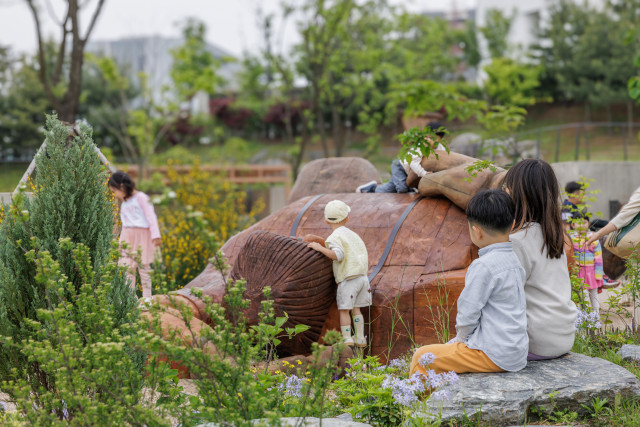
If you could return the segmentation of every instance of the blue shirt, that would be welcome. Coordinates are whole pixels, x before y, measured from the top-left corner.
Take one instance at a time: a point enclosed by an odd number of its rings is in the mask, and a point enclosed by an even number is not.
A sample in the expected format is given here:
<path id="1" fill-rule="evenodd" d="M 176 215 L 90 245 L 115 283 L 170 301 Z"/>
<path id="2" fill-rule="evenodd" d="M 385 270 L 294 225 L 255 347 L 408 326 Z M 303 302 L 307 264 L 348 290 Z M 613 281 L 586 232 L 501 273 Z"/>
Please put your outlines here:
<path id="1" fill-rule="evenodd" d="M 466 343 L 469 348 L 481 350 L 498 366 L 505 371 L 517 371 L 523 369 L 527 364 L 528 345 L 526 303 L 524 289 L 525 271 L 513 250 L 511 242 L 490 245 L 479 250 L 479 257 L 470 265 L 465 278 L 465 286 L 457 302 L 458 312 L 456 320 L 457 341 Z"/>

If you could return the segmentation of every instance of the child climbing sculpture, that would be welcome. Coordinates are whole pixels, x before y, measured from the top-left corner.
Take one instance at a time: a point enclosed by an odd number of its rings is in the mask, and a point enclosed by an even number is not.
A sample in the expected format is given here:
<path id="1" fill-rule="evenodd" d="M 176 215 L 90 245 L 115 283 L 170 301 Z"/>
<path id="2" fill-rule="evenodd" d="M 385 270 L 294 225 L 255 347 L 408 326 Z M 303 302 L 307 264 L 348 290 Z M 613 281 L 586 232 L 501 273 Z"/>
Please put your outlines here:
<path id="1" fill-rule="evenodd" d="M 336 298 L 340 319 L 341 331 L 346 345 L 362 347 L 366 347 L 366 338 L 364 334 L 364 318 L 360 309 L 371 305 L 372 299 L 367 273 L 368 269 L 368 255 L 366 247 L 362 239 L 354 232 L 345 226 L 349 218 L 350 207 L 339 199 L 328 202 L 324 209 L 325 221 L 332 228 L 332 233 L 325 241 L 326 247 L 317 242 L 308 243 L 308 247 L 321 253 L 333 260 L 333 271 L 335 280 L 338 285 Z M 351 333 L 351 316 L 352 311 L 355 333 L 353 337 Z"/>

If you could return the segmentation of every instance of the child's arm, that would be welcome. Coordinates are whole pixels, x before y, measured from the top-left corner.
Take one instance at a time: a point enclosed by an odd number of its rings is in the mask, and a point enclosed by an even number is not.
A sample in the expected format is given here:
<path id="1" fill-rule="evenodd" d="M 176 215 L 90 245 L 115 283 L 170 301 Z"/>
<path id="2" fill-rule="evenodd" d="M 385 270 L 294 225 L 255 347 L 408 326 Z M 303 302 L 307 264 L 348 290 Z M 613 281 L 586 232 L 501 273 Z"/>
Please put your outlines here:
<path id="1" fill-rule="evenodd" d="M 457 305 L 458 311 L 456 319 L 456 326 L 457 334 L 455 341 L 464 343 L 468 336 L 472 334 L 479 324 L 482 311 L 488 300 L 492 292 L 495 285 L 492 274 L 484 266 L 471 264 L 465 278 L 465 286 L 458 300 Z"/>
<path id="2" fill-rule="evenodd" d="M 337 253 L 332 250 L 323 246 L 317 242 L 312 242 L 307 245 L 308 247 L 317 251 L 323 254 L 332 260 L 337 260 L 338 258 Z"/>
<path id="3" fill-rule="evenodd" d="M 410 169 L 420 177 L 423 177 L 430 173 L 423 168 L 421 164 L 423 158 L 421 154 L 419 155 L 413 155 L 411 159 L 410 165 Z"/>
<path id="4" fill-rule="evenodd" d="M 153 242 L 156 246 L 160 246 L 161 242 L 161 237 L 159 229 L 158 220 L 154 208 L 146 194 L 139 194 L 138 201 L 149 224 L 151 238 Z"/>

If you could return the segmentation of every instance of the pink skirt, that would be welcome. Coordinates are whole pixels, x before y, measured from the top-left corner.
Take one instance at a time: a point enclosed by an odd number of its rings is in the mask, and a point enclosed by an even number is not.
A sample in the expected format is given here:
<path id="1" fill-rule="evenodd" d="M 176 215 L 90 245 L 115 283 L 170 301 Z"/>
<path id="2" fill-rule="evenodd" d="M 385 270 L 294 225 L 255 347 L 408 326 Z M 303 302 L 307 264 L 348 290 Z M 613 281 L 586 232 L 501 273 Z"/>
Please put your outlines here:
<path id="1" fill-rule="evenodd" d="M 120 243 L 128 243 L 128 249 L 124 250 L 122 256 L 125 258 L 129 258 L 129 262 L 135 264 L 138 251 L 141 250 L 141 261 L 144 266 L 151 264 L 154 260 L 157 248 L 153 245 L 149 228 L 123 227 L 120 236 Z"/>
<path id="2" fill-rule="evenodd" d="M 596 279 L 595 272 L 595 268 L 592 266 L 586 267 L 588 266 L 580 266 L 579 277 L 583 279 L 586 289 L 595 289 L 603 287 L 603 281 Z"/>

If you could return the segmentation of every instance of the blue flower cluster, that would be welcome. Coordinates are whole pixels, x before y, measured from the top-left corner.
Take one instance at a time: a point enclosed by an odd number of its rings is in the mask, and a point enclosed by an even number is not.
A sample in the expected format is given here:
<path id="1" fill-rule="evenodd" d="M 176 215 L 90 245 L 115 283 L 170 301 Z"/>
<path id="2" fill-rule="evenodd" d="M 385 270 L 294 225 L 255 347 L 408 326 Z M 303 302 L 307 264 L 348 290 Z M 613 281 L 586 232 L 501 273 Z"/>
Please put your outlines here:
<path id="1" fill-rule="evenodd" d="M 304 379 L 300 378 L 295 375 L 291 375 L 282 383 L 278 387 L 279 390 L 285 392 L 285 396 L 301 397 L 301 391 Z"/>
<path id="2" fill-rule="evenodd" d="M 426 375 L 421 373 L 415 373 L 408 379 L 402 379 L 392 375 L 387 375 L 381 385 L 383 389 L 390 389 L 395 403 L 406 406 L 410 406 L 418 400 L 418 396 L 428 390 L 435 390 L 430 397 L 437 400 L 446 400 L 450 398 L 450 391 L 443 388 L 437 391 L 436 389 L 457 383 L 460 380 L 455 372 L 446 372 L 439 374 L 432 370 L 428 370 Z M 426 368 L 435 361 L 436 357 L 433 353 L 425 353 L 419 360 L 420 365 Z M 390 367 L 400 366 L 399 359 L 395 359 L 389 362 Z"/>
<path id="3" fill-rule="evenodd" d="M 404 371 L 408 369 L 409 365 L 407 360 L 398 358 L 397 359 L 393 359 L 388 363 L 388 367 L 398 369 L 402 371 Z"/>
<path id="4" fill-rule="evenodd" d="M 578 309 L 577 316 L 576 315 L 575 325 L 578 331 L 586 330 L 599 329 L 601 328 L 600 316 L 598 312 L 595 311 L 589 312 Z"/>

